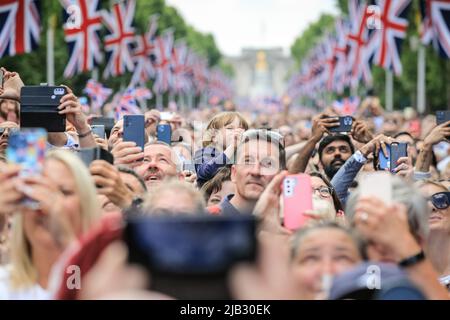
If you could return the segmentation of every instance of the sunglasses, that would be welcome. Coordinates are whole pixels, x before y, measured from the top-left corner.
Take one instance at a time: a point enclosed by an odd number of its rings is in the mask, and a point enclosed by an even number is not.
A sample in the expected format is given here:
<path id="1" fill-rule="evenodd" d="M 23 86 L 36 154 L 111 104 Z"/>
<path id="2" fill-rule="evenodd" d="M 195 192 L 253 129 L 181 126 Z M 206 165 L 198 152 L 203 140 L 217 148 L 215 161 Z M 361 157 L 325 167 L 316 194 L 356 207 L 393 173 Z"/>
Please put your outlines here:
<path id="1" fill-rule="evenodd" d="M 17 132 L 21 129 L 17 128 L 0 128 L 0 136 L 2 136 L 6 131 L 7 129 L 9 133 L 10 134 L 14 132 Z"/>
<path id="2" fill-rule="evenodd" d="M 429 201 L 431 201 L 433 205 L 436 209 L 447 209 L 450 205 L 450 192 L 438 192 L 440 193 L 433 194 L 429 199 Z"/>

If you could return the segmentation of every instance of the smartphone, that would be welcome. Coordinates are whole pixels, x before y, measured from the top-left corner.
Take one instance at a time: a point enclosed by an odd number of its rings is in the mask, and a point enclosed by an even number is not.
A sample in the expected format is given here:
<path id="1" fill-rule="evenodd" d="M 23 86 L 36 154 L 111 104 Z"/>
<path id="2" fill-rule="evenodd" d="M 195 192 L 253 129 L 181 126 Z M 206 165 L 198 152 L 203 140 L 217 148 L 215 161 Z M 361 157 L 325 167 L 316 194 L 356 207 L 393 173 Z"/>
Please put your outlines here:
<path id="1" fill-rule="evenodd" d="M 145 119 L 144 115 L 125 115 L 123 119 L 123 141 L 132 141 L 136 143 L 136 145 L 144 149 L 145 139 Z"/>
<path id="2" fill-rule="evenodd" d="M 20 116 L 20 124 L 21 128 L 44 128 L 48 132 L 64 132 L 66 129 L 66 116 L 58 114 L 58 108 L 61 99 L 67 92 L 65 87 L 59 86 L 23 86 L 21 89 L 21 93 L 20 97 L 21 101 Z"/>
<path id="3" fill-rule="evenodd" d="M 160 112 L 160 119 L 163 121 L 171 121 L 173 117 L 173 113 L 169 112 Z"/>
<path id="4" fill-rule="evenodd" d="M 92 133 L 103 139 L 105 139 L 105 126 L 103 125 L 91 125 Z"/>
<path id="5" fill-rule="evenodd" d="M 390 169 L 392 173 L 397 166 L 397 162 L 399 158 L 403 157 L 407 157 L 407 149 L 408 145 L 407 143 L 403 143 L 393 142 L 390 146 Z"/>
<path id="6" fill-rule="evenodd" d="M 114 118 L 102 117 L 94 117 L 96 118 L 92 118 L 90 122 L 91 126 L 96 125 L 104 125 L 106 135 L 108 139 L 111 131 L 114 126 L 115 123 Z"/>
<path id="7" fill-rule="evenodd" d="M 12 131 L 10 134 L 6 151 L 6 156 L 8 163 L 16 164 L 21 166 L 20 177 L 33 177 L 38 176 L 42 173 L 47 146 L 47 132 L 41 128 L 29 128 L 27 129 L 22 129 L 19 131 Z M 22 203 L 26 206 L 33 208 L 38 204 L 33 200 L 25 198 Z"/>
<path id="8" fill-rule="evenodd" d="M 376 172 L 366 173 L 359 182 L 358 187 L 361 196 L 373 196 L 378 198 L 384 202 L 384 203 L 389 204 L 392 202 L 392 185 L 391 181 L 393 176 L 388 172 L 384 171 L 378 171 Z"/>
<path id="9" fill-rule="evenodd" d="M 114 156 L 108 151 L 100 147 L 96 147 L 92 148 L 83 148 L 78 151 L 78 155 L 86 166 L 89 167 L 91 163 L 95 160 L 104 160 L 113 165 L 114 163 Z"/>
<path id="10" fill-rule="evenodd" d="M 313 210 L 311 177 L 306 174 L 298 174 L 296 175 L 288 175 L 283 181 L 283 192 L 282 196 L 283 206 L 283 213 L 284 227 L 291 230 L 296 230 L 303 226 L 309 218 L 304 214 L 306 210 Z"/>
<path id="11" fill-rule="evenodd" d="M 124 240 L 128 248 L 128 258 L 130 263 L 135 263 L 145 267 L 152 274 L 148 289 L 163 293 L 178 299 L 230 299 L 231 295 L 228 286 L 228 279 L 229 271 L 237 264 L 243 262 L 254 263 L 257 255 L 256 226 L 256 219 L 252 216 L 224 216 L 214 217 L 206 215 L 200 215 L 192 216 L 181 215 L 177 216 L 132 216 L 128 218 L 124 231 Z"/>
<path id="12" fill-rule="evenodd" d="M 169 145 L 171 145 L 171 128 L 170 124 L 158 124 L 157 127 L 157 140 L 160 141 L 167 143 Z"/>
<path id="13" fill-rule="evenodd" d="M 440 111 L 436 111 L 436 121 L 437 125 L 439 125 L 448 121 L 450 121 L 450 111 L 446 111 L 442 110 Z"/>
<path id="14" fill-rule="evenodd" d="M 386 170 L 386 169 L 390 170 L 391 166 L 390 157 L 391 150 L 390 149 L 390 145 L 386 145 L 386 150 L 387 154 L 385 156 L 381 149 L 379 150 L 378 159 L 378 164 L 377 169 L 380 170 Z"/>
<path id="15" fill-rule="evenodd" d="M 353 120 L 354 119 L 350 116 L 345 116 L 343 117 L 339 117 L 339 126 L 329 128 L 329 131 L 332 132 L 336 133 L 345 132 L 350 132 L 352 128 Z"/>

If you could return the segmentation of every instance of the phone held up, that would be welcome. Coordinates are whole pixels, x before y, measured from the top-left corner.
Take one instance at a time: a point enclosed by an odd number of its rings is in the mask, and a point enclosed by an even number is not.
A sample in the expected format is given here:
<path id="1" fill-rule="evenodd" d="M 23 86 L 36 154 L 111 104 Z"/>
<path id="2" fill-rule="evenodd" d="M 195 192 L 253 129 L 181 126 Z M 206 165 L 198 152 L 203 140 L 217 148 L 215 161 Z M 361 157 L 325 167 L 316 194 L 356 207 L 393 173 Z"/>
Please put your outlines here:
<path id="1" fill-rule="evenodd" d="M 395 169 L 398 165 L 398 160 L 403 157 L 408 157 L 407 151 L 408 143 L 402 143 L 394 142 L 389 145 L 386 145 L 387 155 L 384 155 L 382 150 L 379 151 L 378 158 L 378 170 L 388 170 L 393 174 Z"/>
<path id="2" fill-rule="evenodd" d="M 158 124 L 157 127 L 157 140 L 160 141 L 167 143 L 169 145 L 171 145 L 171 138 L 172 134 L 171 132 L 171 128 L 170 124 Z"/>
<path id="3" fill-rule="evenodd" d="M 132 141 L 136 143 L 136 146 L 140 147 L 144 150 L 145 140 L 145 119 L 144 115 L 125 115 L 123 119 L 124 123 L 123 138 L 124 141 Z"/>
<path id="4" fill-rule="evenodd" d="M 335 127 L 331 127 L 329 130 L 330 132 L 337 133 L 343 133 L 350 132 L 352 128 L 353 122 L 353 117 L 349 116 L 342 116 L 344 117 L 339 117 L 339 125 Z"/>
<path id="5" fill-rule="evenodd" d="M 283 191 L 282 195 L 283 207 L 283 213 L 284 227 L 290 230 L 296 230 L 303 226 L 308 221 L 309 217 L 305 215 L 305 212 L 313 209 L 312 195 L 312 188 L 311 177 L 306 174 L 298 174 L 294 175 L 288 175 L 283 181 Z"/>

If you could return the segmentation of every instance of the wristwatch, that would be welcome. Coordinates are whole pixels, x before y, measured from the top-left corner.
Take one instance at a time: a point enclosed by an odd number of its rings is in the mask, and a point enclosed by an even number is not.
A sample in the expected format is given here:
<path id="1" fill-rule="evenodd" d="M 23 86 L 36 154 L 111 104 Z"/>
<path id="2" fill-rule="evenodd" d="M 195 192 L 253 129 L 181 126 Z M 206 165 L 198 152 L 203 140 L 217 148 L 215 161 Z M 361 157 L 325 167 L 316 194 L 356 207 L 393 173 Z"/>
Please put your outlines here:
<path id="1" fill-rule="evenodd" d="M 399 262 L 399 266 L 403 268 L 412 266 L 424 260 L 425 258 L 425 254 L 423 250 L 421 250 L 418 254 L 414 255 L 402 260 Z"/>

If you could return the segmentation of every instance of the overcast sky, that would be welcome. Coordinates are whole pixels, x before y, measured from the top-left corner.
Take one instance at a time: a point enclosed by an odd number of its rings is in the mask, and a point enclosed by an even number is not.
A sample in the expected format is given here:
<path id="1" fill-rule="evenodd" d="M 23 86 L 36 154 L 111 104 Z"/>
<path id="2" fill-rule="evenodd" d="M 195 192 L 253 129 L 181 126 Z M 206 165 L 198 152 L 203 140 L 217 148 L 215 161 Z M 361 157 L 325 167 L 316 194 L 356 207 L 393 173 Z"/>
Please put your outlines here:
<path id="1" fill-rule="evenodd" d="M 315 21 L 322 13 L 336 14 L 335 0 L 166 0 L 166 4 L 176 7 L 187 23 L 193 26 L 199 31 L 212 33 L 221 52 L 227 55 L 238 55 L 243 47 L 283 47 L 287 54 L 290 47 L 295 39 L 310 23 Z"/>

